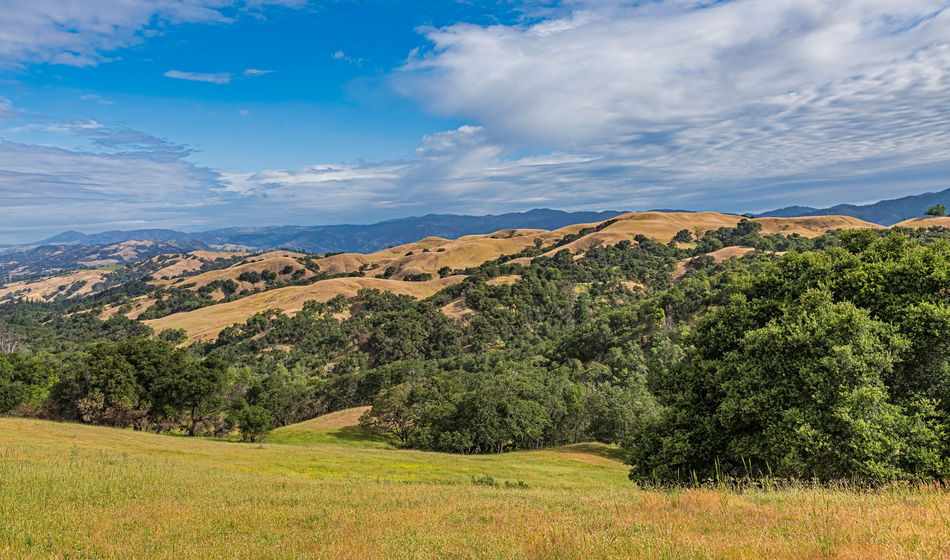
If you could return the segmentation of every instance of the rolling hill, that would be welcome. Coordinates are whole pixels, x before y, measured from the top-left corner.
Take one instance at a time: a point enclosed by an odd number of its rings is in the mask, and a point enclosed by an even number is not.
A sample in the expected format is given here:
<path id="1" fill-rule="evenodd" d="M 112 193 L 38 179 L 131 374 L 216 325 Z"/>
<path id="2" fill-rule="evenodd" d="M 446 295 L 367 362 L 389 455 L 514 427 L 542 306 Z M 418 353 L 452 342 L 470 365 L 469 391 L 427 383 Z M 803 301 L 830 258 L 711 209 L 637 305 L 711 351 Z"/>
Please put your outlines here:
<path id="1" fill-rule="evenodd" d="M 141 317 L 158 332 L 167 329 L 184 329 L 191 339 L 211 340 L 224 328 L 267 309 L 280 309 L 290 315 L 296 314 L 307 300 L 327 301 L 340 294 L 352 301 L 360 289 L 378 289 L 423 299 L 466 278 L 462 271 L 489 261 L 537 247 L 550 247 L 542 256 L 551 256 L 564 249 L 578 256 L 594 247 L 630 241 L 641 235 L 666 244 L 677 232 L 685 229 L 698 236 L 707 231 L 736 226 L 743 217 L 713 212 L 645 212 L 623 214 L 601 221 L 571 225 L 556 229 L 505 229 L 486 234 L 464 236 L 453 239 L 430 237 L 371 253 L 341 253 L 323 257 L 285 250 L 254 254 L 203 249 L 175 255 L 153 255 L 154 251 L 178 249 L 178 245 L 161 242 L 131 241 L 106 247 L 77 245 L 61 246 L 62 251 L 74 250 L 83 255 L 83 262 L 98 265 L 98 269 L 63 273 L 27 281 L 11 282 L 0 288 L 0 298 L 22 297 L 50 301 L 89 295 L 116 285 L 119 281 L 145 277 L 150 285 L 120 311 L 132 319 Z M 764 234 L 778 233 L 815 237 L 830 230 L 881 227 L 849 216 L 820 216 L 800 218 L 756 218 Z M 158 301 L 149 290 L 185 290 L 211 299 L 198 307 L 151 317 L 143 314 Z M 469 311 L 457 301 L 443 310 L 450 315 L 460 317 Z M 143 260 L 114 269 L 100 267 L 145 255 Z M 120 312 L 118 304 L 102 310 L 103 318 Z M 223 293 L 223 283 L 229 283 L 236 299 Z M 532 258 L 523 256 L 512 261 L 526 266 Z M 275 279 L 262 286 L 261 275 L 270 274 Z"/>

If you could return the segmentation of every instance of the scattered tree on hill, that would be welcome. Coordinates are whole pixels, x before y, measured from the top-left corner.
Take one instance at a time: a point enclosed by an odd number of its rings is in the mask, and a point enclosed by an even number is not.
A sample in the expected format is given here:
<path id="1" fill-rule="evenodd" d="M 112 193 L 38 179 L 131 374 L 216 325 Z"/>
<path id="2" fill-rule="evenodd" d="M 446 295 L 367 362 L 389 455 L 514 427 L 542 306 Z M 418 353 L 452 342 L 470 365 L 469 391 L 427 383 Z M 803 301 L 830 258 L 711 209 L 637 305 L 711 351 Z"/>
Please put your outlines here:
<path id="1" fill-rule="evenodd" d="M 693 236 L 691 232 L 687 229 L 682 229 L 673 237 L 673 241 L 683 243 L 687 243 L 693 241 Z"/>
<path id="2" fill-rule="evenodd" d="M 941 217 L 946 215 L 947 211 L 946 207 L 941 204 L 936 204 L 929 207 L 924 213 L 924 215 L 936 217 Z"/>
<path id="3" fill-rule="evenodd" d="M 246 271 L 241 273 L 238 277 L 239 281 L 255 284 L 262 280 L 261 274 L 256 271 Z"/>

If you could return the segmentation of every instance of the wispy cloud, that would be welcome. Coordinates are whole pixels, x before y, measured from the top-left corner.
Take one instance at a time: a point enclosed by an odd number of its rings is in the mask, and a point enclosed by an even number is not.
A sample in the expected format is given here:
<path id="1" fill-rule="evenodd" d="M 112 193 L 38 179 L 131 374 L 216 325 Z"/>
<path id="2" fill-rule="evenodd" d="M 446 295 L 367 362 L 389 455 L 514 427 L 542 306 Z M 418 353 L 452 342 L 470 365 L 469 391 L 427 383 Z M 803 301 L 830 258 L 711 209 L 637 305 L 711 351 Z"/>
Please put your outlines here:
<path id="1" fill-rule="evenodd" d="M 0 119 L 12 118 L 18 115 L 18 111 L 14 109 L 12 101 L 4 97 L 0 97 Z"/>
<path id="2" fill-rule="evenodd" d="M 343 50 L 339 50 L 332 53 L 332 58 L 350 63 L 350 64 L 361 65 L 364 59 L 354 57 L 347 55 Z"/>
<path id="3" fill-rule="evenodd" d="M 116 103 L 111 100 L 104 98 L 97 94 L 88 94 L 80 96 L 80 100 L 87 101 L 98 103 L 104 105 L 112 105 Z"/>
<path id="4" fill-rule="evenodd" d="M 259 76 L 269 74 L 275 72 L 272 70 L 250 69 L 246 69 L 241 73 L 245 76 L 253 77 L 254 76 Z"/>
<path id="5" fill-rule="evenodd" d="M 4 0 L 0 20 L 0 67 L 32 63 L 49 63 L 83 67 L 96 65 L 109 60 L 109 53 L 118 49 L 140 43 L 146 35 L 159 33 L 169 25 L 185 23 L 227 23 L 233 20 L 233 15 L 224 13 L 227 9 L 237 13 L 255 13 L 269 6 L 304 7 L 306 0 L 130 0 Z"/>
<path id="6" fill-rule="evenodd" d="M 166 77 L 183 80 L 219 84 L 225 84 L 230 83 L 232 76 L 229 72 L 209 73 L 204 73 L 186 72 L 175 70 L 169 70 L 163 75 Z"/>
<path id="7" fill-rule="evenodd" d="M 96 230 L 129 227 L 135 224 L 159 224 L 180 226 L 202 221 L 200 216 L 223 203 L 215 173 L 163 152 L 131 151 L 99 153 L 29 145 L 0 141 L 0 236 L 4 242 L 26 242 L 67 228 Z"/>

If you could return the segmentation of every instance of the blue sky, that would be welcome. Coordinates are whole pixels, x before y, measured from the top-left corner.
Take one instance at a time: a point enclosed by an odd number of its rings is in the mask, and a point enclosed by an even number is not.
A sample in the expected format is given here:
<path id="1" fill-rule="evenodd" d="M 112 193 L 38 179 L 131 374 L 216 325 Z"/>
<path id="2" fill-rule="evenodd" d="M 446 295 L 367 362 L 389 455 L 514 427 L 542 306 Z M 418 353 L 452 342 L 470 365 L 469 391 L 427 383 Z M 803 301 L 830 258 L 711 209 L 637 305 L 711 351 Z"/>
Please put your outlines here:
<path id="1" fill-rule="evenodd" d="M 254 0 L 6 0 L 0 20 L 0 244 L 27 242 L 67 229 L 86 231 L 162 227 L 191 230 L 242 225 L 361 223 L 424 213 L 496 213 L 542 207 L 572 210 L 673 208 L 757 211 L 793 204 L 816 205 L 869 201 L 950 187 L 950 11 L 942 0 L 733 0 L 461 2 Z"/>

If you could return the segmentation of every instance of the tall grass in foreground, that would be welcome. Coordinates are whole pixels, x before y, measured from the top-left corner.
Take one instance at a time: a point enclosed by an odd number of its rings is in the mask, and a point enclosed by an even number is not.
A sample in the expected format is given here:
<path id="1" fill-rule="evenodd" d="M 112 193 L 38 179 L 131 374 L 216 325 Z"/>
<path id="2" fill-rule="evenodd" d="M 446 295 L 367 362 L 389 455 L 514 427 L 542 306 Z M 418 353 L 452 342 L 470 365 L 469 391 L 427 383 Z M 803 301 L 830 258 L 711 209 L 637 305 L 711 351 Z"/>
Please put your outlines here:
<path id="1" fill-rule="evenodd" d="M 300 432 L 274 435 L 296 442 L 252 445 L 152 435 L 112 429 L 17 419 L 0 419 L 0 558 L 762 558 L 950 558 L 950 496 L 942 486 L 896 486 L 877 491 L 793 484 L 771 489 L 749 487 L 738 493 L 723 489 L 640 490 L 626 480 L 627 469 L 605 446 L 585 445 L 545 451 L 465 457 L 387 449 L 383 444 L 335 429 L 317 433 L 309 443 Z M 497 484 L 473 484 L 490 476 Z"/>

